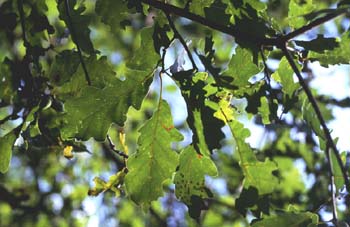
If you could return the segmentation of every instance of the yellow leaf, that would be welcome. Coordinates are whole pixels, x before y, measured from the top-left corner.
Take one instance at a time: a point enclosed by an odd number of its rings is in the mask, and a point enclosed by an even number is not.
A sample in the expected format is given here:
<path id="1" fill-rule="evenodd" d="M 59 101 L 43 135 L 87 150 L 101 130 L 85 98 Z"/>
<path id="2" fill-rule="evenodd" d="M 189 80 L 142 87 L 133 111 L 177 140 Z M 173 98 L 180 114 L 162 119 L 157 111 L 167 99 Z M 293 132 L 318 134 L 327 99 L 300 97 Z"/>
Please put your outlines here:
<path id="1" fill-rule="evenodd" d="M 63 153 L 64 157 L 68 159 L 72 159 L 73 157 L 73 152 L 72 154 L 73 147 L 71 146 L 66 146 L 63 151 Z"/>

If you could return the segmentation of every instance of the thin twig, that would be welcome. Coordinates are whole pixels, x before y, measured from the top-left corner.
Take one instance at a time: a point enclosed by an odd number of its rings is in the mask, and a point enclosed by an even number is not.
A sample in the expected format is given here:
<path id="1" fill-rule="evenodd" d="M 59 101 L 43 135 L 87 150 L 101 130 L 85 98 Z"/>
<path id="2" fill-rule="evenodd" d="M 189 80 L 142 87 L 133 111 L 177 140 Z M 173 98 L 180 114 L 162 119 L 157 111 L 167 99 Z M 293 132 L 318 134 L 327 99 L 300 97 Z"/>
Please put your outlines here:
<path id="1" fill-rule="evenodd" d="M 162 51 L 161 62 L 161 71 L 162 73 L 166 73 L 165 64 L 166 49 L 165 46 Z"/>
<path id="2" fill-rule="evenodd" d="M 330 132 L 326 124 L 323 116 L 317 103 L 308 86 L 304 80 L 296 64 L 293 59 L 293 58 L 285 46 L 282 50 L 288 61 L 294 72 L 298 78 L 300 84 L 307 96 L 307 97 L 311 104 L 321 125 L 327 141 L 326 140 L 327 143 L 333 151 L 339 165 L 341 169 L 347 191 L 350 192 L 350 183 L 349 181 L 347 172 L 344 165 L 342 161 L 338 150 L 330 134 Z"/>
<path id="3" fill-rule="evenodd" d="M 153 7 L 161 10 L 166 13 L 170 14 L 174 14 L 188 19 L 213 29 L 230 35 L 237 38 L 254 43 L 258 45 L 274 46 L 278 43 L 276 38 L 263 38 L 254 36 L 236 28 L 230 24 L 229 26 L 217 23 L 213 21 L 198 15 L 192 13 L 185 9 L 181 8 L 156 0 L 140 0 L 144 3 Z"/>
<path id="4" fill-rule="evenodd" d="M 26 48 L 30 48 L 30 45 L 26 37 L 26 32 L 24 16 L 23 4 L 23 0 L 18 0 L 18 7 L 20 19 L 20 21 L 22 32 L 22 40 L 23 38 L 24 45 Z"/>
<path id="5" fill-rule="evenodd" d="M 341 100 L 338 100 L 334 98 L 329 98 L 323 95 L 321 95 L 315 98 L 320 102 L 327 104 L 335 105 L 339 107 L 343 107 L 348 108 L 350 107 L 350 97 L 347 97 Z"/>
<path id="6" fill-rule="evenodd" d="M 289 40 L 310 30 L 320 25 L 341 15 L 348 11 L 345 9 L 334 13 L 328 14 L 325 16 L 315 20 L 309 24 L 302 27 L 294 31 L 282 36 L 270 38 L 253 36 L 241 30 L 239 30 L 233 25 L 228 25 L 230 26 L 220 24 L 208 19 L 198 15 L 190 12 L 185 8 L 181 8 L 156 0 L 140 0 L 144 3 L 153 7 L 161 10 L 166 13 L 170 14 L 174 14 L 188 19 L 213 29 L 227 34 L 239 39 L 254 43 L 258 46 L 264 45 L 265 46 L 275 46 L 280 47 L 280 45 L 285 43 Z"/>
<path id="7" fill-rule="evenodd" d="M 127 159 L 129 156 L 123 152 L 121 151 L 116 149 L 115 145 L 112 140 L 110 136 L 111 135 L 107 135 L 107 140 L 109 144 L 110 149 L 119 155 Z"/>
<path id="8" fill-rule="evenodd" d="M 170 26 L 174 33 L 174 37 L 178 39 L 184 48 L 187 53 L 188 56 L 191 62 L 192 66 L 192 68 L 198 71 L 198 67 L 197 67 L 192 55 L 187 45 L 185 40 L 184 39 L 178 31 L 175 26 L 173 21 L 172 20 L 170 16 L 167 12 L 164 12 L 166 16 Z"/>
<path id="9" fill-rule="evenodd" d="M 77 36 L 74 28 L 70 14 L 69 4 L 68 1 L 70 0 L 64 0 L 65 7 L 67 15 L 67 17 L 69 25 L 71 32 L 73 42 L 75 43 L 77 48 L 80 61 L 85 75 L 85 79 L 86 79 L 88 85 L 91 86 L 91 82 L 86 66 L 83 58 L 82 53 L 80 46 L 78 42 Z"/>
<path id="10" fill-rule="evenodd" d="M 337 212 L 336 197 L 334 188 L 335 184 L 334 176 L 333 165 L 331 158 L 330 148 L 328 142 L 326 146 L 326 151 L 325 151 L 328 162 L 328 165 L 330 177 L 330 190 L 331 196 L 332 210 L 333 218 L 332 222 L 333 222 L 335 226 L 337 226 L 338 220 L 337 216 Z"/>
<path id="11" fill-rule="evenodd" d="M 268 67 L 266 62 L 266 58 L 263 52 L 263 48 L 261 47 L 260 51 L 264 67 L 264 71 L 265 77 L 269 85 L 270 88 L 270 76 L 268 71 Z"/>
<path id="12" fill-rule="evenodd" d="M 284 36 L 282 36 L 283 41 L 285 42 L 302 34 L 316 27 L 341 15 L 347 12 L 345 9 L 334 13 L 329 14 L 323 17 L 319 18 L 304 26 L 300 28 L 295 30 L 296 31 L 291 32 Z"/>

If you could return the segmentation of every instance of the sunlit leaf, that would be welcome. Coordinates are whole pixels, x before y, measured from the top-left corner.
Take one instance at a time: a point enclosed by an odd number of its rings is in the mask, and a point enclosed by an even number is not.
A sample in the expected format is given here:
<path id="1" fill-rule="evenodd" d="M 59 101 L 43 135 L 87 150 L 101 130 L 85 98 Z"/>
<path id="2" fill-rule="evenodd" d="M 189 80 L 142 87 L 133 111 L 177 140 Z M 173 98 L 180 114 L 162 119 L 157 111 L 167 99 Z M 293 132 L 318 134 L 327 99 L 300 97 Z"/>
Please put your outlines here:
<path id="1" fill-rule="evenodd" d="M 7 172 L 9 168 L 12 155 L 12 148 L 16 139 L 16 136 L 12 130 L 11 132 L 10 132 L 2 137 L 0 137 L 0 172 L 3 173 Z"/>
<path id="2" fill-rule="evenodd" d="M 299 88 L 299 84 L 294 82 L 293 76 L 294 72 L 290 65 L 285 57 L 283 57 L 280 62 L 278 68 L 271 76 L 275 81 L 280 83 L 282 86 L 282 90 L 287 96 L 292 97 L 295 91 Z"/>
<path id="3" fill-rule="evenodd" d="M 191 71 L 185 71 L 174 74 L 174 78 L 179 81 L 178 82 L 180 86 L 182 94 L 185 100 L 187 107 L 188 116 L 187 121 L 193 133 L 193 143 L 195 147 L 198 151 L 204 155 L 209 155 L 212 149 L 221 147 L 220 140 L 224 138 L 224 135 L 220 128 L 224 126 L 224 122 L 214 117 L 215 110 L 206 105 L 207 96 L 209 95 L 206 90 L 208 84 L 212 83 L 212 78 L 208 78 L 208 73 L 200 72 L 193 75 Z M 188 76 L 192 79 L 187 80 Z"/>
<path id="4" fill-rule="evenodd" d="M 312 0 L 305 0 L 307 1 L 299 0 L 291 0 L 289 3 L 288 21 L 289 25 L 293 28 L 297 28 L 301 27 L 306 24 L 306 20 L 307 21 L 303 16 L 311 12 L 315 9 L 315 5 L 314 7 Z"/>
<path id="5" fill-rule="evenodd" d="M 209 6 L 215 1 L 213 0 L 198 0 L 196 1 L 192 1 L 190 5 L 190 11 L 196 14 L 203 16 L 205 15 L 204 10 L 204 8 L 209 8 Z"/>
<path id="6" fill-rule="evenodd" d="M 345 64 L 349 64 L 350 62 L 350 57 L 349 59 L 350 53 L 350 31 L 348 31 L 343 34 L 337 42 L 337 47 L 331 50 L 325 50 L 324 53 L 310 52 L 308 56 L 310 60 L 315 61 L 319 61 L 321 65 L 327 67 L 328 65 Z"/>
<path id="7" fill-rule="evenodd" d="M 260 102 L 261 102 L 261 106 L 258 109 L 260 116 L 261 114 L 263 124 L 269 124 L 270 122 L 270 113 L 268 101 L 266 97 L 261 97 Z"/>
<path id="8" fill-rule="evenodd" d="M 325 141 L 326 141 L 326 137 L 325 137 L 324 133 L 321 128 L 320 122 L 316 114 L 316 113 L 308 99 L 305 98 L 302 109 L 303 117 L 306 122 L 313 130 L 317 136 L 318 136 Z"/>
<path id="9" fill-rule="evenodd" d="M 132 200 L 136 203 L 147 207 L 153 201 L 164 194 L 162 185 L 164 181 L 170 179 L 178 164 L 178 154 L 171 149 L 171 142 L 181 141 L 184 137 L 174 127 L 169 106 L 165 101 L 160 101 L 158 108 L 153 115 L 140 129 L 140 136 L 138 140 L 138 150 L 127 160 L 127 167 L 129 171 L 125 179 L 125 183 L 128 194 Z"/>
<path id="10" fill-rule="evenodd" d="M 174 181 L 176 188 L 176 197 L 188 204 L 191 204 L 191 196 L 195 195 L 203 198 L 207 198 L 208 196 L 207 190 L 205 186 L 205 182 L 204 175 L 217 176 L 217 170 L 215 165 L 209 157 L 203 156 L 197 153 L 191 145 L 181 152 L 180 157 L 180 163 L 178 171 L 176 173 Z"/>
<path id="11" fill-rule="evenodd" d="M 317 226 L 318 222 L 318 215 L 310 212 L 299 213 L 295 213 L 289 212 L 291 213 L 284 213 L 274 216 L 267 217 L 255 222 L 253 222 L 252 227 L 275 227 L 286 226 L 305 227 L 313 227 Z"/>
<path id="12" fill-rule="evenodd" d="M 273 192 L 274 188 L 278 183 L 278 179 L 271 173 L 276 170 L 277 170 L 277 166 L 273 161 L 267 160 L 263 162 L 257 160 L 253 151 L 249 145 L 244 141 L 250 134 L 249 130 L 245 128 L 242 124 L 237 121 L 233 121 L 229 123 L 229 125 L 232 133 L 235 140 L 236 152 L 238 152 L 240 160 L 240 165 L 243 171 L 245 178 L 244 183 L 244 187 L 247 188 L 250 186 L 254 187 L 258 189 L 259 195 L 267 194 Z"/>
<path id="13" fill-rule="evenodd" d="M 249 85 L 249 79 L 260 71 L 258 67 L 253 63 L 253 55 L 248 50 L 238 47 L 235 49 L 236 52 L 232 57 L 230 61 L 228 66 L 228 70 L 224 72 L 224 74 L 231 78 L 232 78 L 230 84 L 239 87 L 243 87 L 247 85 Z"/>

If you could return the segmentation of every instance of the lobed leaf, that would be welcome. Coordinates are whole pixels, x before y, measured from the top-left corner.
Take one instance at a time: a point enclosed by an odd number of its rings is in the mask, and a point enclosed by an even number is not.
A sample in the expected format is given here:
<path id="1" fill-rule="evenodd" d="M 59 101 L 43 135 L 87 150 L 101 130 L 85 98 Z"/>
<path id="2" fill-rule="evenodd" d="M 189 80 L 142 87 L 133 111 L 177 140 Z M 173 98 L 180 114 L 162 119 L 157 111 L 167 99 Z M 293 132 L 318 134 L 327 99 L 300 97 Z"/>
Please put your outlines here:
<path id="1" fill-rule="evenodd" d="M 249 130 L 245 128 L 239 121 L 233 121 L 228 124 L 230 128 L 236 143 L 236 151 L 238 152 L 240 159 L 240 165 L 243 171 L 245 178 L 244 183 L 244 187 L 247 188 L 250 186 L 257 188 L 260 195 L 271 193 L 278 184 L 278 179 L 271 173 L 278 169 L 275 163 L 269 160 L 266 160 L 263 162 L 257 160 L 253 151 L 249 145 L 244 141 L 250 134 Z"/>
<path id="2" fill-rule="evenodd" d="M 96 3 L 95 7 L 95 11 L 97 15 L 101 16 L 102 20 L 102 22 L 110 26 L 112 32 L 115 30 L 119 29 L 122 24 L 122 22 L 126 20 L 128 18 L 129 14 L 127 4 L 127 2 L 122 0 L 114 1 L 116 0 L 97 0 Z"/>
<path id="3" fill-rule="evenodd" d="M 251 227 L 277 227 L 283 226 L 304 227 L 316 227 L 318 224 L 318 215 L 310 212 L 298 213 L 289 212 L 291 213 L 284 213 L 274 216 L 267 217 L 259 221 L 254 222 Z"/>
<path id="4" fill-rule="evenodd" d="M 331 50 L 325 50 L 324 53 L 319 53 L 312 51 L 311 50 L 308 56 L 308 58 L 312 61 L 319 61 L 322 66 L 328 67 L 328 65 L 345 64 L 349 64 L 350 62 L 350 31 L 346 31 L 340 38 L 340 42 L 339 39 L 337 42 L 338 46 Z"/>
<path id="5" fill-rule="evenodd" d="M 208 197 L 205 187 L 205 182 L 204 175 L 217 176 L 217 169 L 210 157 L 199 155 L 192 146 L 188 146 L 185 150 L 181 151 L 180 158 L 179 168 L 175 175 L 174 181 L 176 188 L 176 195 L 180 200 L 186 202 L 184 203 L 191 204 L 191 195 L 196 195 L 204 198 Z"/>
<path id="6" fill-rule="evenodd" d="M 69 12 L 67 12 L 65 5 L 65 0 L 61 0 L 58 2 L 59 18 L 65 22 L 68 28 L 71 33 L 75 31 L 72 38 L 75 43 L 78 43 L 82 50 L 87 53 L 91 54 L 95 53 L 94 47 L 90 38 L 90 31 L 89 26 L 92 19 L 91 17 L 82 13 L 86 10 L 84 6 L 76 6 L 77 0 L 67 1 L 69 6 Z"/>
<path id="7" fill-rule="evenodd" d="M 112 123 L 123 125 L 126 119 L 126 114 L 130 106 L 139 109 L 143 99 L 147 92 L 153 77 L 153 72 L 157 61 L 158 55 L 153 51 L 145 58 L 144 53 L 136 52 L 125 71 L 126 80 L 122 81 L 116 78 L 111 66 L 107 64 L 107 60 L 104 56 L 98 60 L 91 56 L 88 61 L 91 75 L 92 86 L 88 86 L 84 82 L 84 77 L 82 69 L 78 69 L 77 74 L 71 79 L 73 80 L 63 86 L 61 92 L 66 93 L 72 92 L 75 96 L 68 98 L 65 104 L 65 109 L 66 113 L 63 119 L 63 127 L 60 133 L 64 139 L 79 138 L 77 139 L 87 140 L 92 137 L 99 141 L 105 140 L 108 129 Z M 153 29 L 146 28 L 141 31 L 141 50 L 147 50 L 153 47 L 153 42 L 152 37 Z"/>
<path id="8" fill-rule="evenodd" d="M 243 87 L 250 84 L 249 79 L 254 75 L 261 71 L 260 70 L 257 66 L 257 65 L 253 63 L 253 56 L 249 50 L 245 49 L 237 46 L 235 55 L 233 55 L 230 61 L 228 66 L 228 70 L 227 70 L 223 73 L 228 76 L 231 80 L 230 84 L 237 87 Z"/>
<path id="9" fill-rule="evenodd" d="M 282 86 L 282 90 L 285 94 L 287 96 L 290 98 L 294 96 L 294 92 L 299 88 L 299 84 L 294 82 L 293 77 L 294 72 L 290 65 L 285 57 L 283 57 L 280 62 L 278 68 L 271 76 L 276 82 L 279 82 Z"/>
<path id="10" fill-rule="evenodd" d="M 159 104 L 158 108 L 153 115 L 139 130 L 140 134 L 138 141 L 138 150 L 127 160 L 127 167 L 129 171 L 125 178 L 125 184 L 127 192 L 131 199 L 136 203 L 148 207 L 152 201 L 163 195 L 162 185 L 164 181 L 170 179 L 178 164 L 178 154 L 171 149 L 171 142 L 181 141 L 183 138 L 182 134 L 174 127 L 169 106 L 163 99 Z"/>
<path id="11" fill-rule="evenodd" d="M 324 53 L 326 49 L 327 50 L 333 50 L 340 45 L 336 38 L 327 38 L 323 36 L 325 35 L 317 35 L 317 38 L 313 39 L 309 41 L 295 41 L 295 42 L 298 46 L 302 46 L 305 50 L 312 51 L 319 53 Z"/>
<path id="12" fill-rule="evenodd" d="M 293 28 L 297 28 L 301 27 L 305 25 L 307 21 L 304 16 L 312 12 L 315 8 L 313 4 L 312 0 L 292 0 L 289 2 L 288 21 L 289 26 Z"/>

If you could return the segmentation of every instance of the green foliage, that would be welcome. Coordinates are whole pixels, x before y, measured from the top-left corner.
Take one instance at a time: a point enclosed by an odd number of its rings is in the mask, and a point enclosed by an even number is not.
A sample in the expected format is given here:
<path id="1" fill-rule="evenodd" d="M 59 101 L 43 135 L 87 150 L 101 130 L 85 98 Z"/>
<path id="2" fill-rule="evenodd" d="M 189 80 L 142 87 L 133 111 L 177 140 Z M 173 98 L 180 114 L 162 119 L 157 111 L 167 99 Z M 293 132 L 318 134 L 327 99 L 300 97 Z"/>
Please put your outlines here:
<path id="1" fill-rule="evenodd" d="M 305 227 L 305 226 L 309 227 L 313 227 L 317 226 L 318 222 L 318 216 L 310 212 L 302 213 L 296 213 L 293 212 L 289 213 L 283 213 L 277 216 L 265 218 L 263 220 L 255 222 L 252 226 L 253 227 L 262 227 L 269 226 L 269 227 L 286 226 Z"/>
<path id="2" fill-rule="evenodd" d="M 129 171 L 125 179 L 125 183 L 126 189 L 130 197 L 135 203 L 148 207 L 152 201 L 163 195 L 163 189 L 162 185 L 165 180 L 169 179 L 176 168 L 178 164 L 178 155 L 171 148 L 171 142 L 181 141 L 183 138 L 181 134 L 175 129 L 173 124 L 169 106 L 165 101 L 160 101 L 157 109 L 152 118 L 145 123 L 140 129 L 140 136 L 138 140 L 138 150 L 127 160 L 127 167 Z M 138 171 L 142 168 L 142 172 Z"/>
<path id="3" fill-rule="evenodd" d="M 12 155 L 12 147 L 16 139 L 16 135 L 12 131 L 1 137 L 0 138 L 0 149 L 1 153 L 0 160 L 0 172 L 3 173 L 7 172 L 10 165 L 10 163 Z"/>
<path id="4" fill-rule="evenodd" d="M 68 28 L 71 32 L 73 34 L 72 38 L 74 42 L 79 44 L 83 51 L 87 53 L 91 54 L 95 52 L 92 42 L 90 39 L 90 30 L 88 26 L 91 22 L 91 17 L 82 13 L 86 10 L 85 5 L 76 6 L 77 2 L 76 0 L 65 2 L 64 0 L 60 0 L 58 4 L 58 9 L 60 13 L 60 17 L 66 24 Z M 66 5 L 68 3 L 68 11 Z"/>
<path id="5" fill-rule="evenodd" d="M 192 0 L 96 0 L 47 0 L 2 0 L 0 7 L 0 226 L 85 226 L 97 223 L 104 226 L 225 226 L 277 226 L 323 227 L 331 225 L 327 214 L 332 215 L 332 224 L 349 222 L 347 197 L 350 190 L 348 153 L 338 153 L 341 138 L 332 139 L 333 129 L 326 126 L 333 120 L 333 107 L 346 108 L 350 106 L 348 98 L 341 100 L 326 95 L 310 82 L 317 77 L 315 67 L 335 65 L 342 64 L 349 65 L 350 47 L 350 34 L 348 26 L 349 4 L 345 1 L 280 0 Z M 332 23 L 331 30 L 326 26 L 326 22 Z M 338 87 L 332 80 L 329 86 Z"/>
<path id="6" fill-rule="evenodd" d="M 307 20 L 303 17 L 306 15 L 311 12 L 315 9 L 315 7 L 312 0 L 308 0 L 304 1 L 300 0 L 291 0 L 289 4 L 288 19 L 289 26 L 291 26 L 293 28 L 297 28 L 301 27 L 306 24 Z"/>
<path id="7" fill-rule="evenodd" d="M 205 187 L 205 175 L 213 176 L 217 176 L 217 170 L 215 165 L 209 157 L 198 154 L 192 146 L 190 146 L 182 151 L 180 155 L 180 159 L 179 168 L 174 178 L 174 181 L 176 189 L 175 192 L 178 199 L 184 202 L 189 205 L 193 205 L 192 197 L 197 196 L 203 199 L 206 198 L 211 197 L 211 193 L 208 188 Z"/>
<path id="8" fill-rule="evenodd" d="M 274 188 L 278 183 L 278 179 L 272 175 L 272 171 L 276 170 L 277 168 L 276 164 L 270 160 L 266 160 L 263 162 L 258 161 L 255 156 L 253 151 L 250 147 L 244 140 L 249 136 L 250 133 L 248 129 L 245 129 L 243 125 L 237 121 L 231 121 L 229 125 L 236 144 L 236 151 L 238 152 L 240 160 L 240 165 L 243 171 L 244 177 L 245 175 L 244 187 L 248 188 L 250 186 L 257 188 L 260 195 L 261 195 L 273 192 Z"/>
<path id="9" fill-rule="evenodd" d="M 251 53 L 247 50 L 239 47 L 235 49 L 236 52 L 231 59 L 228 66 L 228 70 L 224 72 L 226 74 L 233 78 L 231 83 L 230 84 L 237 87 L 241 88 L 250 84 L 248 81 L 252 76 L 256 74 L 260 71 L 258 67 L 253 63 L 253 57 Z"/>
<path id="10" fill-rule="evenodd" d="M 291 67 L 288 63 L 287 59 L 284 57 L 283 57 L 280 62 L 278 68 L 271 76 L 276 82 L 279 82 L 282 86 L 282 90 L 286 96 L 292 97 L 294 93 L 299 87 L 299 85 L 298 84 L 294 82 L 293 75 L 294 73 Z"/>
<path id="11" fill-rule="evenodd" d="M 321 65 L 325 66 L 339 64 L 349 64 L 349 57 L 348 57 L 350 53 L 350 32 L 348 31 L 343 34 L 337 41 L 337 47 L 334 48 L 330 50 L 325 50 L 325 54 L 320 54 L 316 52 L 311 52 L 309 55 L 310 60 L 314 61 L 315 60 L 319 61 Z"/>
<path id="12" fill-rule="evenodd" d="M 121 23 L 127 19 L 129 14 L 128 11 L 127 3 L 123 1 L 107 1 L 99 0 L 97 1 L 96 2 L 96 8 L 95 8 L 97 15 L 101 16 L 102 20 L 102 22 L 110 26 L 111 27 L 111 31 L 115 31 L 117 29 L 121 26 Z"/>

